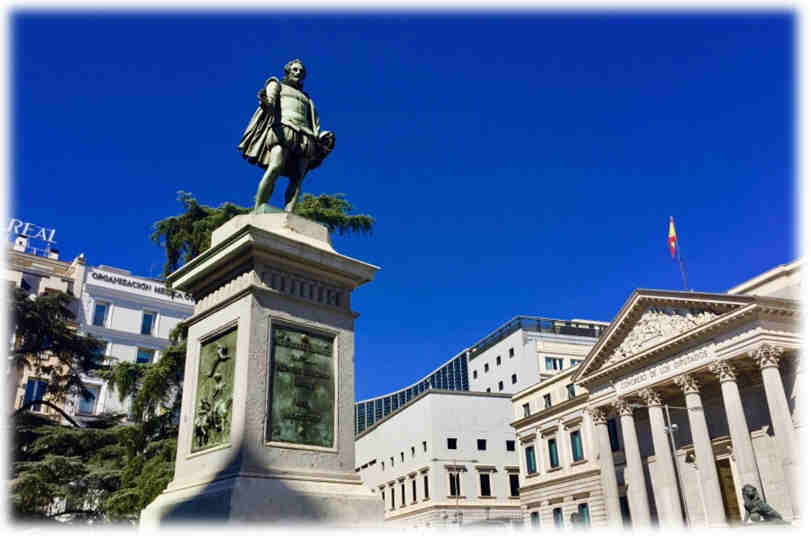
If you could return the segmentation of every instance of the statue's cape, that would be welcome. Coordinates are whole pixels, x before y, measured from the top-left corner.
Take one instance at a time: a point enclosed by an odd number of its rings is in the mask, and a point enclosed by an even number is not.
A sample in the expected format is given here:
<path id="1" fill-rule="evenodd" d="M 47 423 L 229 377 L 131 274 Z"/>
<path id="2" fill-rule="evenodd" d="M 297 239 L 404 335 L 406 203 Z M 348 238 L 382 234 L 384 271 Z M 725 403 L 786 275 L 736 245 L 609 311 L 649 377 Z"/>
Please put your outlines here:
<path id="1" fill-rule="evenodd" d="M 243 158 L 247 159 L 251 163 L 264 168 L 267 167 L 267 160 L 270 147 L 266 141 L 271 132 L 275 119 L 273 111 L 265 110 L 260 104 L 255 111 L 243 133 L 242 138 L 238 146 L 238 150 L 242 153 Z M 280 83 L 277 77 L 269 77 L 260 91 L 260 94 L 265 91 L 268 85 L 273 81 Z"/>

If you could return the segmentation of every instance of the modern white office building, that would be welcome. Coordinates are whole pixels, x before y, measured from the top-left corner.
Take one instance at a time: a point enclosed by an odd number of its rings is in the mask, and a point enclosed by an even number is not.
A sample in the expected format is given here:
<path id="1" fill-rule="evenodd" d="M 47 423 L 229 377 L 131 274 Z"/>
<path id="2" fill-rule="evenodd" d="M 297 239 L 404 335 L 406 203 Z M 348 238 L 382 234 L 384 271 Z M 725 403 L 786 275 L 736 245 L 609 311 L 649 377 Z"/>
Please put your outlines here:
<path id="1" fill-rule="evenodd" d="M 395 392 L 356 402 L 355 407 L 355 434 L 359 434 L 427 389 L 438 389 L 458 391 L 474 391 L 512 394 L 546 377 L 579 364 L 607 324 L 603 322 L 582 320 L 564 320 L 525 316 L 516 316 L 468 348 L 463 350 L 418 381 Z"/>
<path id="2" fill-rule="evenodd" d="M 488 392 L 515 393 L 546 378 L 578 365 L 600 336 L 607 323 L 589 320 L 566 320 L 526 316 L 516 316 L 467 349 L 470 390 Z"/>
<path id="3" fill-rule="evenodd" d="M 430 389 L 436 389 L 456 391 L 469 391 L 467 363 L 467 351 L 461 352 L 418 381 L 398 391 L 370 399 L 363 400 L 355 403 L 355 432 L 356 436 L 374 424 L 406 404 L 424 392 Z"/>
<path id="4" fill-rule="evenodd" d="M 356 439 L 356 465 L 365 485 L 380 496 L 386 525 L 398 527 L 446 527 L 460 524 L 521 523 L 521 512 L 518 494 L 519 472 L 514 430 L 510 427 L 511 404 L 509 395 L 501 394 L 427 389 L 362 432 Z"/>

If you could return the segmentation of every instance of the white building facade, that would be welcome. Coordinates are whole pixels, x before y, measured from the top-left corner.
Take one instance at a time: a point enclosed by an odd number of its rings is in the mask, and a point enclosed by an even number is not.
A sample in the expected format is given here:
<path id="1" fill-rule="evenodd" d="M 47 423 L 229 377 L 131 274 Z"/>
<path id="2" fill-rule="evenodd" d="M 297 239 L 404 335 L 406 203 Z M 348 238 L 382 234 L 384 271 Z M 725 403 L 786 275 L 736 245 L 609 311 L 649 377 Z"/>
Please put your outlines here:
<path id="1" fill-rule="evenodd" d="M 608 323 L 586 320 L 564 320 L 525 316 L 516 316 L 467 350 L 470 390 L 486 392 L 515 393 L 539 381 L 580 364 Z"/>
<path id="2" fill-rule="evenodd" d="M 579 368 L 532 386 L 513 396 L 514 425 L 522 451 L 521 501 L 527 523 L 542 527 L 571 527 L 573 514 L 585 515 L 586 523 L 595 526 L 727 527 L 741 524 L 746 516 L 741 488 L 748 483 L 789 522 L 799 520 L 798 474 L 802 449 L 798 436 L 803 422 L 797 406 L 802 373 L 799 302 L 790 298 L 801 288 L 800 262 L 776 268 L 721 294 L 636 289 Z"/>
<path id="3" fill-rule="evenodd" d="M 504 524 L 520 523 L 519 472 L 514 430 L 510 426 L 511 404 L 509 395 L 428 389 L 364 431 L 356 439 L 356 465 L 365 485 L 380 496 L 386 525 L 402 527 L 444 527 L 458 525 L 495 523 Z"/>
<path id="4" fill-rule="evenodd" d="M 104 355 L 120 361 L 135 363 L 150 363 L 159 360 L 163 351 L 169 346 L 169 335 L 178 323 L 192 314 L 195 302 L 181 293 L 171 294 L 161 280 L 133 276 L 129 271 L 102 265 L 97 267 L 88 267 L 85 274 L 79 318 L 81 329 L 106 343 Z M 80 416 L 88 416 L 106 412 L 129 413 L 129 400 L 122 401 L 113 387 L 98 378 L 86 377 L 85 382 L 97 398 L 90 401 L 75 397 L 73 411 Z"/>

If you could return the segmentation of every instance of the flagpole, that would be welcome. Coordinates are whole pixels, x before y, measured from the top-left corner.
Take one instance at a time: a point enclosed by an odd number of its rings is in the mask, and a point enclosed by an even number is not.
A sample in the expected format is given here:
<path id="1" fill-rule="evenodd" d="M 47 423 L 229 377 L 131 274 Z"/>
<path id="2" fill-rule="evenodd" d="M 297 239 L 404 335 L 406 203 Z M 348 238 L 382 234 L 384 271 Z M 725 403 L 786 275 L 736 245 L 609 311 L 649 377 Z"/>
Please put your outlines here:
<path id="1" fill-rule="evenodd" d="M 689 290 L 687 283 L 687 273 L 684 268 L 684 262 L 681 258 L 681 244 L 679 244 L 679 238 L 676 232 L 676 223 L 673 219 L 673 216 L 670 216 L 670 239 L 672 240 L 671 247 L 675 246 L 676 254 L 679 261 L 679 267 L 681 270 L 681 279 L 684 284 L 684 290 Z"/>
<path id="2" fill-rule="evenodd" d="M 686 273 L 683 261 L 680 254 L 680 246 L 677 238 L 676 243 L 676 249 L 679 263 L 685 291 L 689 290 L 688 284 L 687 282 Z"/>

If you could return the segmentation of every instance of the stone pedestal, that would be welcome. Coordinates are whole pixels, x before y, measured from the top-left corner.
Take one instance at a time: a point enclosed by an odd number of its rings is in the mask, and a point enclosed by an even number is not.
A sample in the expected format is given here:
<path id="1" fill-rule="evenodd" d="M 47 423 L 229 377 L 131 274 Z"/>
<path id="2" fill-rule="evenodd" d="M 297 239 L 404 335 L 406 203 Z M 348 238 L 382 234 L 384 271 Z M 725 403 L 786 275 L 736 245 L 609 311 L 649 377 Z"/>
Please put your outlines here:
<path id="1" fill-rule="evenodd" d="M 350 293 L 361 284 L 371 281 L 379 268 L 339 254 L 333 249 L 325 227 L 290 213 L 238 215 L 213 232 L 211 248 L 169 276 L 169 284 L 192 295 L 196 302 L 194 315 L 188 321 L 188 345 L 175 474 L 165 491 L 140 514 L 143 528 L 174 521 L 189 523 L 208 521 L 265 522 L 281 526 L 311 524 L 336 527 L 377 526 L 383 522 L 383 506 L 377 494 L 364 487 L 354 468 L 353 406 L 354 402 L 354 321 L 357 315 L 350 308 Z"/>

